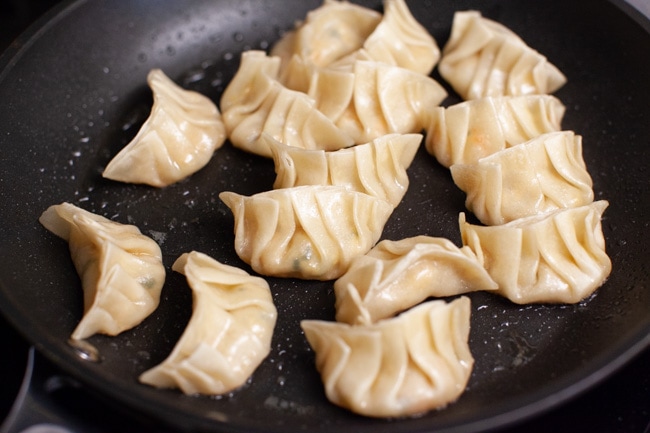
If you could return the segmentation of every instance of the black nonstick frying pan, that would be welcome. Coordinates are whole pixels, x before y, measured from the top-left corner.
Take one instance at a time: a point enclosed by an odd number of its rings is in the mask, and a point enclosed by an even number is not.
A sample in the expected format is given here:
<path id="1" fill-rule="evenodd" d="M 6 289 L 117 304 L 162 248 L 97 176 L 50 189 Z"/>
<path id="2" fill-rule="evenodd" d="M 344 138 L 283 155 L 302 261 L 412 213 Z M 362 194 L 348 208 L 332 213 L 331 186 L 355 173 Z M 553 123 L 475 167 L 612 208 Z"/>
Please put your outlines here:
<path id="1" fill-rule="evenodd" d="M 649 237 L 648 158 L 650 99 L 650 25 L 646 19 L 620 4 L 606 1 L 438 0 L 408 2 L 414 14 L 443 47 L 456 10 L 475 9 L 511 28 L 564 72 L 569 82 L 555 94 L 568 107 L 563 126 L 583 136 L 584 158 L 593 180 L 596 198 L 611 201 L 602 223 L 614 269 L 608 281 L 589 299 L 577 305 L 515 305 L 491 294 L 473 293 L 470 345 L 477 362 L 466 393 L 450 407 L 414 419 L 378 420 L 356 416 L 327 402 L 299 323 L 303 319 L 333 319 L 332 283 L 269 278 L 279 315 L 271 353 L 244 388 L 220 398 L 185 396 L 174 390 L 158 390 L 137 383 L 138 374 L 165 359 L 182 332 L 191 314 L 191 295 L 182 276 L 171 271 L 171 263 L 182 253 L 198 249 L 224 262 L 248 269 L 235 255 L 232 215 L 217 196 L 224 189 L 249 194 L 271 188 L 275 176 L 272 161 L 241 152 L 228 144 L 217 151 L 209 165 L 188 180 L 162 189 L 111 182 L 101 178 L 102 167 L 127 143 L 147 117 L 152 100 L 144 78 L 151 68 L 161 68 L 180 85 L 204 93 L 216 102 L 238 66 L 241 51 L 267 48 L 320 1 L 221 1 L 199 0 L 121 1 L 72 1 L 59 8 L 42 27 L 4 54 L 0 62 L 0 310 L 52 363 L 100 394 L 170 426 L 182 430 L 226 432 L 340 431 L 371 432 L 478 431 L 502 426 L 555 406 L 606 377 L 650 344 L 650 275 L 646 267 Z M 81 286 L 69 256 L 67 244 L 41 227 L 36 220 L 49 205 L 67 201 L 115 220 L 136 225 L 160 242 L 168 274 L 159 309 L 139 326 L 116 337 L 94 336 L 87 341 L 97 350 L 97 360 L 82 356 L 66 341 L 82 315 Z M 446 237 L 459 244 L 458 213 L 464 210 L 464 195 L 454 185 L 448 172 L 421 148 L 409 172 L 411 183 L 408 193 L 387 224 L 383 238 L 396 239 L 421 234 Z M 381 1 L 363 1 L 365 5 L 381 10 Z M 445 105 L 460 101 L 451 91 Z"/>

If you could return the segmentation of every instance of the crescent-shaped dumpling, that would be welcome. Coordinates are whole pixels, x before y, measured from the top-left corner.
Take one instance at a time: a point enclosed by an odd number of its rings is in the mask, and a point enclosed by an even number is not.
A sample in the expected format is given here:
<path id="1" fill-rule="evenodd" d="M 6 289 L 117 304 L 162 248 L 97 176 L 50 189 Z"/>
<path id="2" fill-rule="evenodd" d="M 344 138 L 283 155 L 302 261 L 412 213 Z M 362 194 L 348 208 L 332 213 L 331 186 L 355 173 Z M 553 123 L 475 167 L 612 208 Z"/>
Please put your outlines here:
<path id="1" fill-rule="evenodd" d="M 356 60 L 371 60 L 405 68 L 424 75 L 429 75 L 440 58 L 440 50 L 434 38 L 413 16 L 408 6 L 404 0 L 384 0 L 384 13 L 381 21 L 358 50 L 334 62 L 330 66 L 339 68 Z"/>
<path id="2" fill-rule="evenodd" d="M 442 408 L 458 399 L 465 389 L 474 364 L 474 360 L 468 345 L 470 326 L 470 300 L 465 296 L 448 303 L 440 300 L 426 302 L 394 318 L 386 319 L 370 325 L 351 325 L 342 323 L 312 320 L 302 320 L 301 326 L 309 343 L 314 350 L 316 367 L 321 374 L 326 396 L 333 403 L 365 416 L 378 417 L 400 417 L 417 415 L 430 410 Z"/>
<path id="3" fill-rule="evenodd" d="M 500 226 L 481 226 L 467 223 L 462 212 L 459 219 L 463 244 L 471 248 L 499 286 L 497 292 L 518 304 L 535 303 L 577 303 L 591 295 L 601 285 L 610 274 L 612 265 L 607 253 L 601 222 L 602 215 L 609 204 L 606 200 L 600 200 L 585 206 L 558 210 L 513 221 Z"/>
<path id="4" fill-rule="evenodd" d="M 399 204 L 407 190 L 409 183 L 407 169 L 413 160 L 422 140 L 422 134 L 388 134 L 367 143 L 336 151 L 308 150 L 287 146 L 268 137 L 261 138 L 269 141 L 269 146 L 272 150 L 276 174 L 274 188 L 284 188 L 305 185 L 339 185 L 383 199 L 395 206 Z"/>
<path id="5" fill-rule="evenodd" d="M 383 17 L 379 12 L 347 1 L 331 0 L 324 0 L 321 6 L 310 11 L 304 21 L 299 21 L 294 29 L 286 33 L 282 37 L 271 49 L 270 54 L 281 58 L 281 64 L 278 76 L 280 81 L 288 88 L 302 92 L 307 92 L 312 75 L 319 69 L 328 66 L 339 59 L 357 51 L 368 37 L 375 29 Z"/>
<path id="6" fill-rule="evenodd" d="M 447 95 L 446 89 L 431 77 L 403 68 L 376 61 L 357 60 L 349 71 L 342 71 L 334 69 L 321 69 L 311 79 L 309 93 L 316 101 L 319 109 L 358 144 L 370 141 L 377 137 L 391 133 L 420 133 L 427 125 L 429 111 L 440 105 Z"/>
<path id="7" fill-rule="evenodd" d="M 222 146 L 226 138 L 225 127 L 218 109 L 210 99 L 199 93 L 181 88 L 170 79 L 159 69 L 154 69 L 147 75 L 147 81 L 153 93 L 154 101 L 150 115 L 131 142 L 118 153 L 109 163 L 103 173 L 103 177 L 121 182 L 146 184 L 157 187 L 163 187 L 182 180 L 204 167 L 211 159 L 216 149 Z"/>
<path id="8" fill-rule="evenodd" d="M 187 326 L 173 350 L 164 361 L 141 374 L 139 378 L 140 382 L 160 388 L 179 388 L 184 394 L 199 394 L 218 395 L 233 391 L 244 384 L 268 355 L 277 315 L 268 283 L 262 278 L 250 275 L 241 269 L 223 264 L 204 254 L 194 251 L 180 256 L 173 265 L 173 270 L 185 275 L 193 294 L 193 311 Z"/>
<path id="9" fill-rule="evenodd" d="M 335 281 L 334 288 L 336 299 L 336 321 L 354 324 L 368 324 L 390 317 L 419 303 L 430 297 L 440 297 L 453 296 L 474 291 L 489 291 L 496 290 L 497 286 L 469 247 L 459 248 L 448 239 L 421 235 L 396 241 L 388 240 L 381 241 L 366 254 L 353 260 L 347 271 Z"/>
<path id="10" fill-rule="evenodd" d="M 39 218 L 40 223 L 50 231 L 68 242 L 71 256 L 76 269 L 81 279 L 84 296 L 84 312 L 83 317 L 71 335 L 72 340 L 81 340 L 98 333 L 114 336 L 137 325 L 154 311 L 159 304 L 161 290 L 165 279 L 165 271 L 160 248 L 154 240 L 142 234 L 136 226 L 118 223 L 84 210 L 68 203 L 50 206 Z"/>
<path id="11" fill-rule="evenodd" d="M 506 148 L 523 143 L 545 133 L 561 130 L 561 124 L 565 111 L 565 107 L 560 100 L 551 95 L 524 95 L 518 96 L 486 97 L 463 102 L 447 107 L 436 107 L 431 110 L 431 119 L 426 128 L 426 149 L 432 155 L 446 168 L 454 164 L 469 164 Z"/>
<path id="12" fill-rule="evenodd" d="M 245 196 L 232 192 L 223 192 L 218 196 L 231 210 L 234 216 L 235 249 L 240 258 L 261 275 L 320 280 L 328 280 L 336 278 L 344 272 L 353 258 L 366 253 L 378 240 L 393 209 L 391 204 L 381 199 L 340 186 L 311 185 L 265 191 L 251 196 Z"/>
<path id="13" fill-rule="evenodd" d="M 240 66 L 237 72 L 226 88 L 221 99 L 221 109 L 228 137 L 234 146 L 249 152 L 271 158 L 271 150 L 258 139 L 263 134 L 267 134 L 279 141 L 291 146 L 310 149 L 335 150 L 353 145 L 353 139 L 340 129 L 316 107 L 316 103 L 311 97 L 304 93 L 288 89 L 277 80 L 280 63 L 279 57 L 269 57 L 262 51 L 247 51 L 242 53 Z"/>
<path id="14" fill-rule="evenodd" d="M 271 55 L 280 57 L 285 64 L 295 55 L 318 67 L 324 67 L 345 56 L 359 49 L 382 20 L 382 15 L 375 10 L 346 1 L 332 0 L 324 0 L 321 6 L 308 12 L 305 19 L 297 23 L 296 28 L 286 33 L 271 49 Z"/>
<path id="15" fill-rule="evenodd" d="M 441 76 L 447 81 L 462 98 L 467 100 L 488 96 L 539 94 L 550 94 L 565 84 L 567 80 L 563 73 L 544 56 L 529 46 L 511 30 L 499 23 L 483 17 L 479 11 L 457 11 L 453 19 L 450 37 L 443 49 L 443 53 L 438 68 Z"/>
<path id="16" fill-rule="evenodd" d="M 452 177 L 456 185 L 466 193 L 466 206 L 483 224 L 490 225 L 502 224 L 517 219 L 561 208 L 575 207 L 591 203 L 594 197 L 591 178 L 587 170 L 582 154 L 582 137 L 569 131 L 547 133 L 526 142 L 503 150 L 481 159 L 472 164 L 457 164 L 450 167 Z"/>

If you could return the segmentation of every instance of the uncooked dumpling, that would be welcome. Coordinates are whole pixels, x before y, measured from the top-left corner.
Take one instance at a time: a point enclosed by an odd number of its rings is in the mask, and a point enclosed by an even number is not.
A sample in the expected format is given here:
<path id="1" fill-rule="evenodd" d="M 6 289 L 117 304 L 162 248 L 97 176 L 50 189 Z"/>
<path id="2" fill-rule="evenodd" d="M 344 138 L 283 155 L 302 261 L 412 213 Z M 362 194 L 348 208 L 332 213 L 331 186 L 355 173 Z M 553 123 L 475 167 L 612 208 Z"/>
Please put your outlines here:
<path id="1" fill-rule="evenodd" d="M 431 119 L 426 128 L 426 148 L 443 166 L 448 167 L 454 164 L 469 164 L 506 148 L 523 143 L 545 133 L 561 130 L 561 124 L 566 107 L 556 97 L 549 95 L 525 95 L 518 96 L 486 97 L 463 102 L 447 107 L 436 107 L 431 110 Z"/>
<path id="2" fill-rule="evenodd" d="M 75 340 L 85 339 L 97 333 L 114 336 L 137 325 L 154 311 L 159 304 L 161 290 L 165 279 L 165 271 L 160 248 L 156 242 L 141 233 L 136 226 L 118 223 L 84 210 L 68 203 L 51 206 L 41 215 L 39 222 L 50 231 L 68 242 L 72 259 L 81 279 L 84 296 L 84 315 L 70 337 Z"/>
<path id="3" fill-rule="evenodd" d="M 546 57 L 527 45 L 522 39 L 504 25 L 483 17 L 478 11 L 460 11 L 455 13 L 449 40 L 443 49 L 443 54 L 439 64 L 439 71 L 441 75 L 463 99 L 469 100 L 487 96 L 538 94 L 551 94 L 566 83 L 566 78 L 558 68 L 548 61 Z"/>
<path id="4" fill-rule="evenodd" d="M 335 281 L 334 287 L 336 298 L 336 320 L 352 324 L 368 324 L 390 317 L 419 303 L 430 297 L 441 297 L 452 296 L 475 291 L 487 291 L 496 290 L 497 286 L 469 247 L 459 248 L 447 239 L 421 235 L 396 241 L 388 240 L 381 241 L 366 254 L 355 259 L 345 273 Z"/>
<path id="5" fill-rule="evenodd" d="M 302 320 L 301 326 L 309 343 L 314 350 L 316 367 L 321 374 L 326 396 L 333 403 L 365 416 L 378 417 L 399 417 L 415 415 L 434 409 L 442 408 L 455 401 L 464 391 L 470 376 L 474 362 L 468 343 L 470 327 L 470 298 L 462 297 L 449 303 L 439 300 L 426 302 L 394 318 L 383 320 L 371 325 L 351 325 L 342 323 L 312 320 Z"/>
<path id="6" fill-rule="evenodd" d="M 398 205 L 406 192 L 409 184 L 407 169 L 413 160 L 422 140 L 422 134 L 390 134 L 378 138 L 368 143 L 330 152 L 315 150 L 307 150 L 284 145 L 267 137 L 261 138 L 269 141 L 269 146 L 272 150 L 277 176 L 273 188 L 284 188 L 305 185 L 339 185 L 380 198 L 389 202 L 394 206 Z"/>
<path id="7" fill-rule="evenodd" d="M 249 196 L 245 196 L 232 192 L 222 192 L 219 196 L 234 214 L 235 249 L 240 258 L 261 275 L 321 280 L 335 279 L 344 272 L 353 258 L 366 253 L 378 240 L 393 209 L 390 203 L 363 193 L 352 191 L 342 186 L 326 186 L 314 185 L 272 190 Z"/>
<path id="8" fill-rule="evenodd" d="M 499 286 L 497 292 L 518 304 L 533 303 L 576 303 L 586 298 L 602 285 L 611 271 L 611 261 L 607 254 L 601 221 L 602 215 L 608 205 L 608 201 L 600 200 L 585 206 L 559 210 L 516 220 L 504 225 L 487 227 L 466 223 L 464 213 L 460 217 L 460 227 L 463 243 L 475 252 L 479 260 Z"/>
<path id="9" fill-rule="evenodd" d="M 157 187 L 163 187 L 184 179 L 204 167 L 211 159 L 216 149 L 222 146 L 226 138 L 226 131 L 220 114 L 215 104 L 208 98 L 196 92 L 183 89 L 170 80 L 160 69 L 154 69 L 147 75 L 147 81 L 153 93 L 154 102 L 150 115 L 131 142 L 112 159 L 103 172 L 103 177 L 123 182 L 148 184 Z"/>
<path id="10" fill-rule="evenodd" d="M 467 194 L 466 206 L 483 224 L 490 225 L 502 224 L 516 219 L 561 208 L 581 206 L 592 202 L 594 196 L 591 179 L 582 156 L 582 137 L 569 130 L 544 134 L 527 142 L 503 150 L 481 159 L 472 164 L 457 164 L 450 167 L 453 180 L 459 188 Z"/>
<path id="11" fill-rule="evenodd" d="M 161 363 L 141 374 L 139 378 L 140 382 L 160 388 L 180 388 L 183 393 L 217 395 L 233 391 L 244 384 L 268 355 L 277 315 L 268 283 L 262 278 L 250 275 L 241 269 L 223 264 L 205 254 L 194 251 L 180 256 L 173 265 L 173 270 L 185 275 L 193 294 L 193 310 L 189 323 L 170 355 Z"/>

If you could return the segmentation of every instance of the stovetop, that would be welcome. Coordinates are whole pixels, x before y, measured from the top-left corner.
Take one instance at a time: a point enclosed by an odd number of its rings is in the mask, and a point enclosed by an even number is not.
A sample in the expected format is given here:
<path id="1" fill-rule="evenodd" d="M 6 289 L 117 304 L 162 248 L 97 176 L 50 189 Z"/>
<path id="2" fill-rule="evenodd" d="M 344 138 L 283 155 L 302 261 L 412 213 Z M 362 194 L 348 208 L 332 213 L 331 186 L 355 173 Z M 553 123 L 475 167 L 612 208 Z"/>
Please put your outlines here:
<path id="1" fill-rule="evenodd" d="M 531 433 L 551 431 L 650 433 L 650 347 L 616 373 L 587 392 L 551 411 L 499 432 L 504 433 L 526 432 Z M 106 406 L 106 402 L 64 381 L 51 394 L 61 412 L 61 417 L 79 417 L 77 424 L 85 431 L 101 433 L 119 431 L 123 432 L 150 431 L 154 430 L 162 433 L 165 428 L 155 428 L 118 406 Z M 27 363 L 30 344 L 0 316 L 0 339 L 3 349 L 0 353 L 0 426 L 7 416 L 17 398 Z M 55 4 L 58 0 L 0 0 L 0 52 L 35 19 Z M 56 375 L 56 367 L 48 365 L 46 369 Z M 0 433 L 5 431 L 0 427 Z"/>

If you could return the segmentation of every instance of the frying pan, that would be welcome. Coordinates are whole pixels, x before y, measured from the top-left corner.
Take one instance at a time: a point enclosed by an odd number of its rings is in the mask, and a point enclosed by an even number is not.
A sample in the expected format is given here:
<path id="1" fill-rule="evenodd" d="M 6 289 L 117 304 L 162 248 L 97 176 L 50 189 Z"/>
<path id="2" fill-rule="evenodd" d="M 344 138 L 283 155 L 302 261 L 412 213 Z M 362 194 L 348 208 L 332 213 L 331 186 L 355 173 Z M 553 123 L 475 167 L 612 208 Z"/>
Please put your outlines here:
<path id="1" fill-rule="evenodd" d="M 152 100 L 144 78 L 149 70 L 158 66 L 183 87 L 199 91 L 217 101 L 238 66 L 240 53 L 247 49 L 266 49 L 320 1 L 207 0 L 79 1 L 66 2 L 2 56 L 0 79 L 0 204 L 0 306 L 5 317 L 50 361 L 97 393 L 180 430 L 223 432 L 340 431 L 372 432 L 479 431 L 506 425 L 560 404 L 601 380 L 650 344 L 650 276 L 645 265 L 649 241 L 648 156 L 650 106 L 649 21 L 623 5 L 606 1 L 436 0 L 409 3 L 414 14 L 444 47 L 455 10 L 476 9 L 509 27 L 568 75 L 568 83 L 556 93 L 568 109 L 562 126 L 583 136 L 584 158 L 593 180 L 596 198 L 611 201 L 602 224 L 614 270 L 605 284 L 589 299 L 575 305 L 517 305 L 488 293 L 473 293 L 470 346 L 477 361 L 465 394 L 448 408 L 411 419 L 379 420 L 360 417 L 327 403 L 312 355 L 298 325 L 301 319 L 334 319 L 332 283 L 269 278 L 279 315 L 270 355 L 243 388 L 220 398 L 185 396 L 174 390 L 158 390 L 137 383 L 138 374 L 163 360 L 181 335 L 191 314 L 191 295 L 182 275 L 170 271 L 171 264 L 183 252 L 198 250 L 226 263 L 249 269 L 234 253 L 233 218 L 217 195 L 226 189 L 248 195 L 271 188 L 275 175 L 271 161 L 239 151 L 228 144 L 217 151 L 209 165 L 189 179 L 163 189 L 105 181 L 100 175 L 105 164 L 131 139 L 148 115 Z M 98 352 L 95 360 L 80 356 L 66 341 L 82 315 L 81 287 L 65 242 L 44 230 L 36 221 L 44 209 L 65 200 L 120 222 L 134 224 L 160 242 L 168 275 L 159 308 L 139 326 L 116 337 L 94 336 L 87 341 Z M 421 148 L 408 172 L 412 185 L 386 226 L 382 238 L 395 239 L 421 234 L 446 237 L 459 244 L 458 213 L 464 210 L 464 196 L 454 185 L 448 172 Z M 358 2 L 381 10 L 379 0 Z M 445 105 L 460 101 L 451 90 Z"/>

